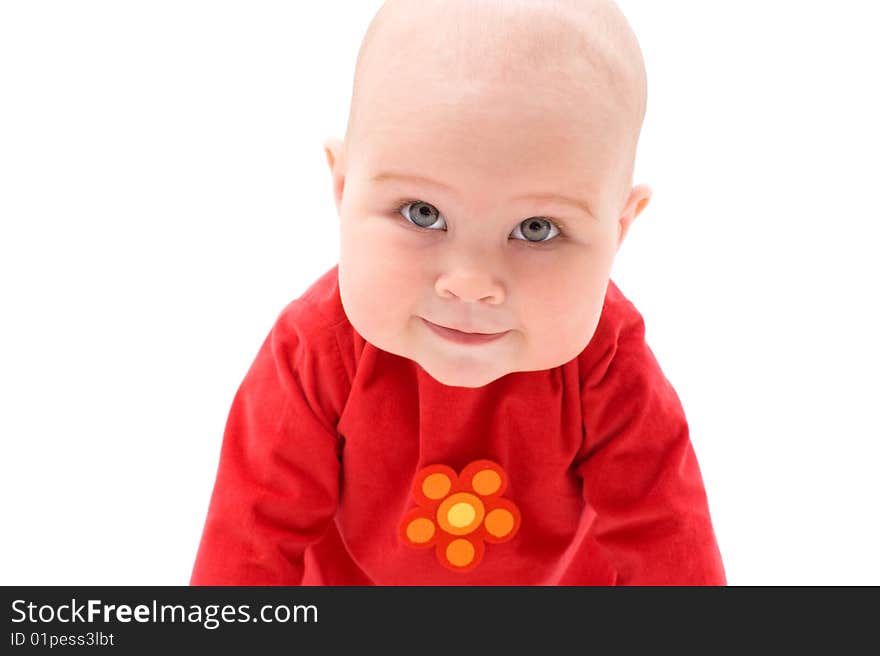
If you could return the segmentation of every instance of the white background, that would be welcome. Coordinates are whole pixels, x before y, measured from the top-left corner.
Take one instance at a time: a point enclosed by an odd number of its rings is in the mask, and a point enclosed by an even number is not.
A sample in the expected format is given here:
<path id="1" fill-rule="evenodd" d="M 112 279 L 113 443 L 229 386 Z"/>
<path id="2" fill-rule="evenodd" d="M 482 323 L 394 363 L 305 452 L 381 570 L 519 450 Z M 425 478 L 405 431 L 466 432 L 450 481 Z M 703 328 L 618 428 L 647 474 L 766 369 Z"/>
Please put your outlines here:
<path id="1" fill-rule="evenodd" d="M 0 7 L 0 502 L 0 584 L 187 584 L 200 537 L 231 399 L 279 311 L 338 260 L 338 225 L 322 143 L 329 136 L 343 137 L 357 49 L 379 1 L 275 2 L 1 2 Z M 620 0 L 642 44 L 649 74 L 649 101 L 635 181 L 653 186 L 654 198 L 628 235 L 611 276 L 645 316 L 648 341 L 685 406 L 730 584 L 880 584 L 878 377 L 878 129 L 876 8 L 861 0 L 839 2 Z"/>

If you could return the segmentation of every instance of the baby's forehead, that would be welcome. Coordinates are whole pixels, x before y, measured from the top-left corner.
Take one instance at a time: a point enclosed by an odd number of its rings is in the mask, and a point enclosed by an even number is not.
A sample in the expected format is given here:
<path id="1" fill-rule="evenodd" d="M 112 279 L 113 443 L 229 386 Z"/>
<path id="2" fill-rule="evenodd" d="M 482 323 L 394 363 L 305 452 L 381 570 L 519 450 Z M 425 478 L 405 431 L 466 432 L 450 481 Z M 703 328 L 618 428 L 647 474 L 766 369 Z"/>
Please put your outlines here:
<path id="1" fill-rule="evenodd" d="M 525 205 L 531 201 L 549 200 L 550 194 L 566 195 L 586 201 L 588 214 L 599 217 L 602 212 L 592 205 L 600 205 L 605 194 L 614 195 L 627 163 L 623 150 L 617 144 L 601 143 L 602 132 L 594 139 L 573 138 L 566 121 L 554 121 L 552 126 L 527 118 L 517 125 L 516 119 L 508 114 L 496 122 L 491 120 L 475 124 L 421 117 L 419 122 L 405 126 L 402 120 L 380 113 L 362 134 L 362 139 L 354 144 L 348 169 L 354 187 L 368 194 L 406 195 L 429 192 L 429 196 L 449 203 L 446 207 L 489 208 L 502 200 Z"/>
<path id="2" fill-rule="evenodd" d="M 625 131 L 619 124 L 621 114 L 614 98 L 595 89 L 587 93 L 572 93 L 556 77 L 504 83 L 494 79 L 457 78 L 436 72 L 426 71 L 415 78 L 409 76 L 404 84 L 399 76 L 369 97 L 358 110 L 360 141 L 373 145 L 376 150 L 390 151 L 399 159 L 434 163 L 450 168 L 463 161 L 501 171 L 508 163 L 555 169 L 562 167 L 582 166 L 585 158 L 595 165 L 603 162 L 602 154 L 610 148 L 626 149 L 621 139 Z"/>
<path id="3" fill-rule="evenodd" d="M 510 113 L 531 111 L 527 105 L 557 105 L 569 103 L 587 110 L 587 103 L 608 108 L 641 124 L 644 113 L 645 83 L 640 50 L 625 18 L 613 2 L 602 0 L 486 0 L 388 0 L 371 23 L 359 53 L 352 99 L 354 109 L 363 98 L 372 101 L 390 96 L 417 107 L 421 102 L 454 105 L 458 96 L 497 96 Z"/>
<path id="4" fill-rule="evenodd" d="M 456 78 L 474 78 L 512 82 L 529 72 L 558 77 L 583 74 L 594 68 L 609 68 L 609 35 L 595 36 L 596 22 L 577 19 L 570 13 L 551 9 L 557 3 L 483 2 L 403 2 L 399 0 L 385 4 L 391 11 L 369 32 L 362 48 L 362 64 L 403 71 L 414 67 L 422 71 L 439 69 Z"/>

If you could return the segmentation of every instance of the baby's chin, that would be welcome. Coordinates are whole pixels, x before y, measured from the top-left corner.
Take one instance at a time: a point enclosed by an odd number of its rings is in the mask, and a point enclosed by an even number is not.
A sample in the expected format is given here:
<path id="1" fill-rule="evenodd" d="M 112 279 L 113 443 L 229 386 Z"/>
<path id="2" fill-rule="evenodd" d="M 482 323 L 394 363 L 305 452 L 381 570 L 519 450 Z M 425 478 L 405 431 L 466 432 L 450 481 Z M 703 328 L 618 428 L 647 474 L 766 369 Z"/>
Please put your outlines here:
<path id="1" fill-rule="evenodd" d="M 505 376 L 510 372 L 493 368 L 492 371 L 466 370 L 458 367 L 442 366 L 436 366 L 429 362 L 417 362 L 422 369 L 438 382 L 446 386 L 469 388 L 481 388 Z"/>
<path id="2" fill-rule="evenodd" d="M 398 342 L 394 340 L 385 341 L 381 340 L 370 341 L 377 347 L 385 351 L 408 359 L 416 364 L 432 378 L 441 384 L 452 387 L 477 388 L 486 386 L 511 372 L 510 367 L 504 367 L 498 360 L 499 355 L 488 357 L 486 353 L 471 354 L 465 349 L 469 347 L 457 347 L 463 349 L 457 354 L 438 352 L 410 344 Z"/>

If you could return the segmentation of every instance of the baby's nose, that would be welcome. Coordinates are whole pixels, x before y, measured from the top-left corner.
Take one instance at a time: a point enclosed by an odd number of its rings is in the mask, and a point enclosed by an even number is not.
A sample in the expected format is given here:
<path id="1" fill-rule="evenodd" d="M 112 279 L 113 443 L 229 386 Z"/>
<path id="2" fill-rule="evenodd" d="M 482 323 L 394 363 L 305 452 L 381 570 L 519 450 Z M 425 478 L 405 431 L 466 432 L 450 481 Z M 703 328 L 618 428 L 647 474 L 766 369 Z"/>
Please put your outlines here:
<path id="1" fill-rule="evenodd" d="M 442 274 L 438 277 L 435 287 L 437 294 L 444 298 L 455 298 L 468 303 L 482 302 L 495 305 L 502 303 L 504 299 L 504 293 L 502 285 L 490 274 L 484 272 L 459 270 Z"/>

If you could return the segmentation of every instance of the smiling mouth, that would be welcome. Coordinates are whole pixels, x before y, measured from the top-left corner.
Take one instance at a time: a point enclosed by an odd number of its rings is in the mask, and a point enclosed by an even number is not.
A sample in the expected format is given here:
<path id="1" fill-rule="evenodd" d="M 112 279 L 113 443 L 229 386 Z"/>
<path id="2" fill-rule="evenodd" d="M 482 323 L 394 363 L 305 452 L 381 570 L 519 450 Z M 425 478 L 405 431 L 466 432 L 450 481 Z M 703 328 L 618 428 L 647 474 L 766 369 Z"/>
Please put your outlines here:
<path id="1" fill-rule="evenodd" d="M 420 317 L 425 324 L 436 334 L 450 341 L 462 344 L 482 344 L 497 340 L 511 331 L 506 331 L 495 333 L 471 333 L 445 327 L 434 323 Z"/>

